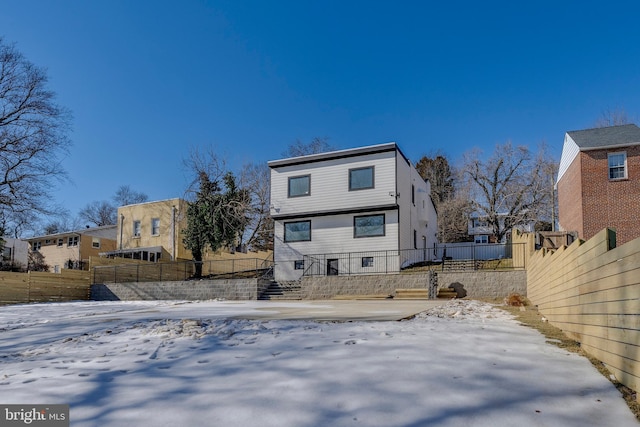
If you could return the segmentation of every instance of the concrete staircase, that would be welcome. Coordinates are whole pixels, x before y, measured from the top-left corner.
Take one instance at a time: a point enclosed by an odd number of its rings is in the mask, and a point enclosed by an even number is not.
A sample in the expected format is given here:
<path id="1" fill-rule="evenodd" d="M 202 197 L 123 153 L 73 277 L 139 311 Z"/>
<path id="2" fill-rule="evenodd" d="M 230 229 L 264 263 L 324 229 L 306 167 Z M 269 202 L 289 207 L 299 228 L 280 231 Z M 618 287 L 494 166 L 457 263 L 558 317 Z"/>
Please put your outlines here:
<path id="1" fill-rule="evenodd" d="M 476 261 L 472 260 L 445 260 L 442 266 L 442 271 L 467 271 L 476 269 Z"/>
<path id="2" fill-rule="evenodd" d="M 428 289 L 396 289 L 394 299 L 399 300 L 425 300 L 429 299 L 429 293 Z"/>
<path id="3" fill-rule="evenodd" d="M 258 296 L 258 300 L 301 300 L 302 298 L 301 286 L 299 282 L 286 282 L 280 283 L 272 281 L 266 289 Z"/>
<path id="4" fill-rule="evenodd" d="M 439 288 L 438 291 L 437 298 L 440 299 L 452 299 L 457 298 L 457 293 L 455 289 L 451 288 Z"/>

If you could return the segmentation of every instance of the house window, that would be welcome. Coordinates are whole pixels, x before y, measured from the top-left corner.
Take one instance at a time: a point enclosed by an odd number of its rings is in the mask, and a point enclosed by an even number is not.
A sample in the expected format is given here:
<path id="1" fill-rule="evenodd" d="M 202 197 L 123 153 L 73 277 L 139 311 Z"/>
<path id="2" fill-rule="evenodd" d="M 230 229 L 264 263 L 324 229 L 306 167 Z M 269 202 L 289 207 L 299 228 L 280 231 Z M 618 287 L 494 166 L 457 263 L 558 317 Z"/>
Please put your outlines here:
<path id="1" fill-rule="evenodd" d="M 298 221 L 296 222 L 289 222 L 284 224 L 284 242 L 311 241 L 311 221 Z"/>
<path id="2" fill-rule="evenodd" d="M 488 244 L 489 242 L 488 235 L 478 235 L 476 236 L 475 237 L 475 243 L 480 244 Z"/>
<path id="3" fill-rule="evenodd" d="M 411 193 L 412 203 L 415 207 L 415 187 L 412 183 L 411 189 Z"/>
<path id="4" fill-rule="evenodd" d="M 68 237 L 68 247 L 71 247 L 78 246 L 78 236 L 72 236 Z"/>
<path id="5" fill-rule="evenodd" d="M 37 241 L 32 243 L 32 250 L 35 251 L 39 251 L 41 247 L 41 241 Z"/>
<path id="6" fill-rule="evenodd" d="M 153 218 L 151 221 L 151 226 L 152 236 L 158 236 L 160 233 L 160 219 L 158 218 Z"/>
<path id="7" fill-rule="evenodd" d="M 473 227 L 487 227 L 488 225 L 488 223 L 486 219 L 480 219 L 477 218 L 473 219 Z"/>
<path id="8" fill-rule="evenodd" d="M 369 167 L 353 169 L 349 169 L 349 191 L 368 189 L 374 188 L 374 166 Z"/>
<path id="9" fill-rule="evenodd" d="M 610 180 L 625 179 L 627 178 L 626 157 L 626 152 L 619 152 L 615 153 L 608 153 L 608 160 L 609 178 Z"/>
<path id="10" fill-rule="evenodd" d="M 354 217 L 354 238 L 366 237 L 385 236 L 385 218 L 384 214 L 375 215 L 359 216 Z"/>
<path id="11" fill-rule="evenodd" d="M 58 247 L 62 247 L 64 244 L 64 240 L 63 238 L 59 238 L 57 241 L 57 245 Z"/>
<path id="12" fill-rule="evenodd" d="M 369 267 L 373 267 L 374 265 L 374 258 L 372 257 L 362 257 L 361 262 L 363 263 L 361 264 L 363 268 Z"/>
<path id="13" fill-rule="evenodd" d="M 288 197 L 310 196 L 310 175 L 306 175 L 304 176 L 290 177 L 288 180 Z"/>
<path id="14" fill-rule="evenodd" d="M 95 248 L 99 249 L 101 246 L 101 242 L 100 238 L 96 237 L 93 237 L 92 240 L 92 247 Z"/>
<path id="15" fill-rule="evenodd" d="M 297 270 L 304 270 L 304 260 L 295 260 L 294 263 L 294 269 Z"/>
<path id="16" fill-rule="evenodd" d="M 140 237 L 141 233 L 141 222 L 138 220 L 134 221 L 133 222 L 133 237 Z"/>

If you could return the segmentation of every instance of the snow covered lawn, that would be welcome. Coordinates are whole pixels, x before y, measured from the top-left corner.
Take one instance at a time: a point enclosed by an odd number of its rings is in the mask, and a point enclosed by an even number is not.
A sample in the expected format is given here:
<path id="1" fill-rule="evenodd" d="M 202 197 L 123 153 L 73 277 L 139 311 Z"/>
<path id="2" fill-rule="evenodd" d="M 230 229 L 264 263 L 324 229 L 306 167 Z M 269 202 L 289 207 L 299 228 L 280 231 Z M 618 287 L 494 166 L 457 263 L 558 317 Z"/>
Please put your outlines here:
<path id="1" fill-rule="evenodd" d="M 230 319 L 231 315 L 256 311 L 256 302 L 228 304 L 213 301 L 198 303 L 158 302 L 95 302 L 6 306 L 0 308 L 0 404 L 70 404 L 72 426 L 386 426 L 635 426 L 639 425 L 614 386 L 601 376 L 586 359 L 551 345 L 538 332 L 518 324 L 506 312 L 475 301 L 453 301 L 407 321 L 359 322 L 264 321 Z"/>

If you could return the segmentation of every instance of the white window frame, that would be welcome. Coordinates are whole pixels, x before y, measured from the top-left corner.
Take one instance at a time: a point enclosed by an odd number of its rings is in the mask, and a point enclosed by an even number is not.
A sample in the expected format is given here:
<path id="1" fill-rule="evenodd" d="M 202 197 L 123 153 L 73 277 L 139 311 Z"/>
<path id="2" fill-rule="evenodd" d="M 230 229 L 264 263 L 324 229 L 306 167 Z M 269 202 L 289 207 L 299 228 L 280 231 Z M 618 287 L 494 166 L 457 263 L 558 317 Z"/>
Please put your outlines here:
<path id="1" fill-rule="evenodd" d="M 94 248 L 99 249 L 101 246 L 101 239 L 97 237 L 93 237 L 92 240 L 92 248 Z"/>
<path id="2" fill-rule="evenodd" d="M 610 181 L 623 180 L 628 179 L 627 155 L 626 151 L 621 151 L 617 152 L 612 152 L 607 154 L 608 170 L 608 177 Z M 623 157 L 623 165 L 617 164 L 613 166 L 611 164 L 611 158 L 621 156 Z M 617 173 L 621 168 L 624 176 L 617 176 L 613 177 L 611 173 L 615 170 Z"/>
<path id="3" fill-rule="evenodd" d="M 474 238 L 474 240 L 476 244 L 488 244 L 489 242 L 489 236 L 487 235 L 476 235 Z"/>
<path id="4" fill-rule="evenodd" d="M 160 234 L 160 218 L 152 218 L 151 221 L 151 235 L 154 236 L 159 236 Z"/>
<path id="5" fill-rule="evenodd" d="M 69 236 L 67 240 L 67 247 L 77 247 L 79 242 L 79 237 L 77 236 Z"/>

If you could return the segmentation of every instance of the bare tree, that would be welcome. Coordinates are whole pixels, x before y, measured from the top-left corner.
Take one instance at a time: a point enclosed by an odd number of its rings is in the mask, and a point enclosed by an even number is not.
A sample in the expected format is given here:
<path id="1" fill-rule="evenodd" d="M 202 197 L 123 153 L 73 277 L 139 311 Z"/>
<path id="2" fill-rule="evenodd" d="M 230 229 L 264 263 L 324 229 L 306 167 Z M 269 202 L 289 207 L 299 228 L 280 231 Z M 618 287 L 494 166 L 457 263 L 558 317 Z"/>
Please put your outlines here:
<path id="1" fill-rule="evenodd" d="M 335 148 L 328 143 L 328 138 L 324 137 L 324 138 L 315 137 L 309 143 L 305 143 L 298 139 L 293 143 L 288 146 L 286 150 L 281 153 L 283 157 L 288 158 L 321 153 L 335 150 Z"/>
<path id="2" fill-rule="evenodd" d="M 0 220 L 4 224 L 10 223 L 25 213 L 46 214 L 53 211 L 50 201 L 50 190 L 55 180 L 62 180 L 67 177 L 60 164 L 60 157 L 67 152 L 70 142 L 67 136 L 69 129 L 71 118 L 68 110 L 56 104 L 55 93 L 47 88 L 48 79 L 45 70 L 36 66 L 26 59 L 12 44 L 8 44 L 0 38 Z"/>
<path id="3" fill-rule="evenodd" d="M 468 180 L 473 208 L 478 215 L 486 219 L 497 240 L 500 241 L 513 227 L 526 225 L 549 216 L 549 203 L 553 202 L 549 191 L 550 179 L 547 171 L 555 169 L 555 163 L 548 155 L 544 146 L 534 155 L 526 146 L 514 146 L 508 142 L 502 145 L 497 145 L 492 157 L 485 161 L 481 160 L 479 151 L 468 152 L 465 156 L 464 173 Z"/>
<path id="4" fill-rule="evenodd" d="M 117 209 L 114 205 L 107 201 L 93 201 L 79 211 L 78 216 L 80 219 L 96 226 L 112 225 L 117 223 Z"/>
<path id="5" fill-rule="evenodd" d="M 148 197 L 145 193 L 134 191 L 127 184 L 119 187 L 112 198 L 113 203 L 105 200 L 101 201 L 93 201 L 80 210 L 78 214 L 79 219 L 95 226 L 114 225 L 117 221 L 117 211 L 118 207 L 137 203 L 142 203 L 147 201 Z"/>
<path id="6" fill-rule="evenodd" d="M 423 156 L 416 164 L 416 169 L 423 179 L 428 180 L 431 186 L 431 197 L 438 213 L 438 241 L 448 243 L 469 241 L 468 228 L 468 219 L 471 208 L 468 196 L 468 189 L 460 184 L 456 187 L 456 174 L 445 155 L 440 153 L 430 156 Z"/>
<path id="7" fill-rule="evenodd" d="M 121 185 L 117 190 L 115 194 L 112 199 L 116 206 L 117 207 L 147 202 L 149 198 L 145 193 L 135 191 L 128 185 Z"/>
<path id="8" fill-rule="evenodd" d="M 251 250 L 273 250 L 273 238 L 274 222 L 270 215 L 270 169 L 266 163 L 255 164 L 255 163 L 244 165 L 240 175 L 240 186 L 248 191 L 251 199 L 249 209 L 247 213 L 250 220 L 244 233 L 243 240 Z"/>
<path id="9" fill-rule="evenodd" d="M 595 121 L 594 126 L 598 128 L 605 127 L 623 125 L 633 123 L 633 120 L 631 119 L 623 108 L 617 108 L 613 110 L 609 109 L 603 111 L 598 119 Z"/>

